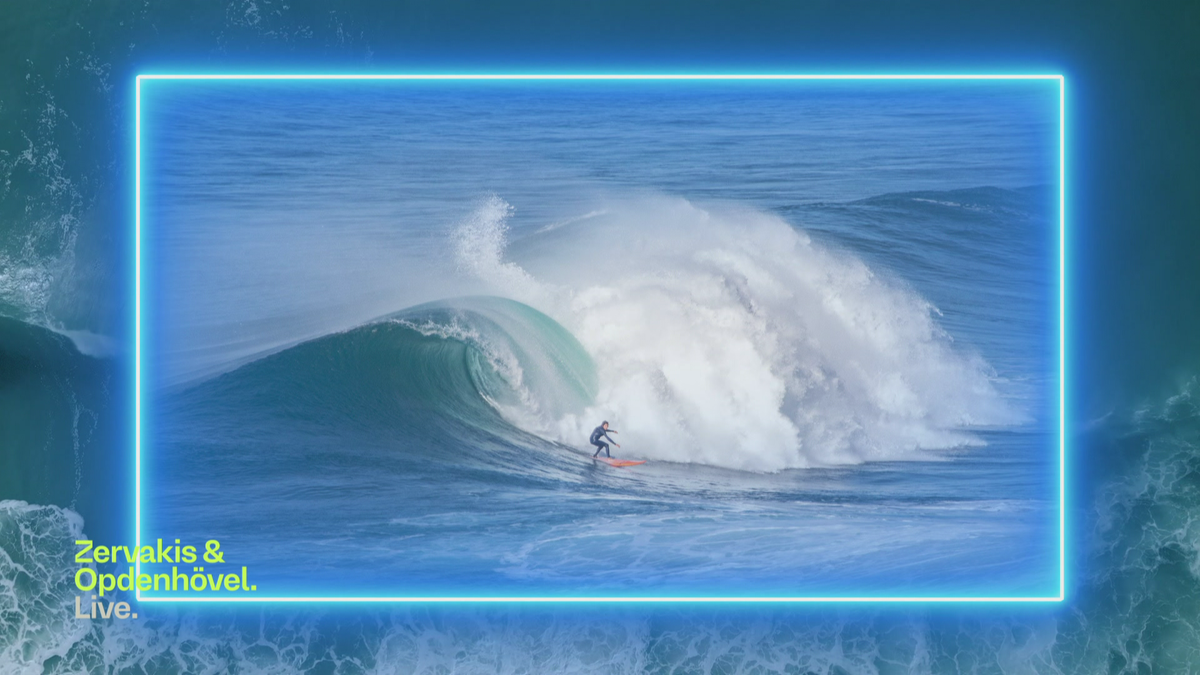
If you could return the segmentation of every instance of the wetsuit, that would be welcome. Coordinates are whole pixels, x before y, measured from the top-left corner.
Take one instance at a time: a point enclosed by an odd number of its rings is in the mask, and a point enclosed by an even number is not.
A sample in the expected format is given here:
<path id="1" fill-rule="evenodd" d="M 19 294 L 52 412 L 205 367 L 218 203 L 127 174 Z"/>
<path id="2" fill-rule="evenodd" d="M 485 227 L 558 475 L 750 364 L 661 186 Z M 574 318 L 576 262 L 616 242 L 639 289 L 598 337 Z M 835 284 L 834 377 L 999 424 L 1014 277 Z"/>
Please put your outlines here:
<path id="1" fill-rule="evenodd" d="M 597 457 L 602 449 L 605 453 L 607 457 L 611 457 L 608 443 L 603 442 L 600 438 L 606 438 L 610 441 L 612 441 L 611 437 L 606 436 L 608 432 L 617 433 L 616 430 L 607 430 L 601 425 L 594 429 L 590 437 L 590 442 L 598 448 L 592 457 Z"/>

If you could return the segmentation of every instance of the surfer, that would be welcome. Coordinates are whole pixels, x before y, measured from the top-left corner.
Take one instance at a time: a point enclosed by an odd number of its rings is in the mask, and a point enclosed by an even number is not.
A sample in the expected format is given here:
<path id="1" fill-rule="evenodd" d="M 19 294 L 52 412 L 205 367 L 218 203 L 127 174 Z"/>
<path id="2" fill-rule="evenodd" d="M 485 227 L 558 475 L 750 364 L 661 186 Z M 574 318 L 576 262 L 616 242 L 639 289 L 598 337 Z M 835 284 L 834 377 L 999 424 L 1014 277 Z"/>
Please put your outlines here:
<path id="1" fill-rule="evenodd" d="M 609 432 L 614 433 L 618 433 L 617 431 L 608 429 L 608 422 L 604 421 L 602 424 L 594 429 L 590 437 L 590 442 L 598 448 L 593 457 L 597 457 L 602 449 L 605 452 L 606 456 L 611 458 L 609 451 L 609 445 L 600 439 L 605 438 L 610 441 L 619 448 L 621 446 L 607 435 Z"/>

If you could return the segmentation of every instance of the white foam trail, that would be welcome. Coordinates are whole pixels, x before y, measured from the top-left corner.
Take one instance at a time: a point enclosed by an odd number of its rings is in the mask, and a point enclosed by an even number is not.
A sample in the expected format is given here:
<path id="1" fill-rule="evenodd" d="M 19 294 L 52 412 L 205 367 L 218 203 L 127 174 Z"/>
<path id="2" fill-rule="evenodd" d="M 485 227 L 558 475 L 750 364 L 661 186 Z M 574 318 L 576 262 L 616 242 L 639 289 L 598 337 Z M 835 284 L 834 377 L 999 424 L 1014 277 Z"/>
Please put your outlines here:
<path id="1" fill-rule="evenodd" d="M 551 436 L 577 446 L 600 419 L 612 420 L 629 455 L 763 471 L 876 460 L 926 458 L 927 451 L 983 443 L 967 429 L 974 425 L 1008 425 L 1021 421 L 993 388 L 991 368 L 978 356 L 956 347 L 934 319 L 937 309 L 900 281 L 889 280 L 852 255 L 823 247 L 778 217 L 746 209 L 701 208 L 682 199 L 646 198 L 607 207 L 605 215 L 536 235 L 531 254 L 506 261 L 508 204 L 493 196 L 455 233 L 460 267 L 491 285 L 496 294 L 527 302 L 555 318 L 575 334 L 595 360 L 601 376 L 595 408 L 559 420 Z"/>
<path id="2" fill-rule="evenodd" d="M 85 330 L 73 330 L 51 327 L 49 329 L 71 340 L 76 349 L 82 354 L 96 358 L 106 358 L 114 356 L 119 352 L 121 348 L 116 340 L 108 336 Z"/>
<path id="3" fill-rule="evenodd" d="M 562 227 L 598 216 L 605 215 L 606 212 L 602 210 L 595 210 L 585 214 L 572 217 L 567 219 L 554 222 L 547 225 L 539 229 L 537 233 L 542 233 L 549 232 Z"/>

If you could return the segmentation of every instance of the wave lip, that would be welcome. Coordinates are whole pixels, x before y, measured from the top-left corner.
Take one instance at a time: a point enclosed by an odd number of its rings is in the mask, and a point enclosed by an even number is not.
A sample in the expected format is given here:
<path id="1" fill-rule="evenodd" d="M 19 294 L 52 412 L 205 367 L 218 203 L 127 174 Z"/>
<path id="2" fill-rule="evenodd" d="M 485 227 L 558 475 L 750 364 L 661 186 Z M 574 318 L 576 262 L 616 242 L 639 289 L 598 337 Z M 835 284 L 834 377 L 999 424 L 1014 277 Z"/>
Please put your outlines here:
<path id="1" fill-rule="evenodd" d="M 464 345 L 470 350 L 468 371 L 475 392 L 509 420 L 531 431 L 545 431 L 551 423 L 590 404 L 596 395 L 597 379 L 594 363 L 576 338 L 547 315 L 519 302 L 497 297 L 465 297 L 425 304 L 385 317 L 384 321 L 410 329 L 427 338 L 437 338 Z"/>

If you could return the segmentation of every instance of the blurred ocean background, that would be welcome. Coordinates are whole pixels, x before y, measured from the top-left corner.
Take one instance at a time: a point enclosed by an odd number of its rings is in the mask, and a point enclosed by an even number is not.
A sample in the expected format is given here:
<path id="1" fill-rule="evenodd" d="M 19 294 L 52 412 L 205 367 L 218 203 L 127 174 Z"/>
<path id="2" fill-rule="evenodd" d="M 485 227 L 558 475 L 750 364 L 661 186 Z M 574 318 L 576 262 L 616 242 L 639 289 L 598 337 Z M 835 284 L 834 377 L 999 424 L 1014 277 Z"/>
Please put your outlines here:
<path id="1" fill-rule="evenodd" d="M 213 305 L 189 315 L 149 374 L 163 398 L 158 441 L 230 459 L 231 449 L 203 436 L 222 420 L 311 433 L 287 446 L 315 461 L 332 483 L 307 496 L 281 489 L 275 508 L 324 510 L 366 462 L 382 489 L 399 469 L 367 461 L 389 451 L 458 488 L 504 482 L 506 489 L 443 500 L 444 514 L 390 515 L 382 530 L 423 536 L 516 490 L 556 506 L 550 516 L 581 520 L 589 503 L 610 514 L 619 494 L 638 494 L 622 513 L 644 525 L 664 505 L 686 512 L 723 495 L 742 507 L 701 516 L 735 531 L 833 501 L 865 521 L 961 504 L 944 556 L 963 532 L 981 533 L 1005 555 L 1003 570 L 1036 570 L 1047 549 L 1036 536 L 1047 474 L 1037 462 L 1048 435 L 1047 354 L 1033 353 L 1055 318 L 1027 310 L 1053 283 L 1005 260 L 1043 259 L 1052 242 L 1035 239 L 1052 209 L 1037 98 L 945 95 L 932 110 L 895 91 L 887 101 L 914 114 L 900 121 L 876 98 L 827 90 L 799 124 L 762 138 L 721 139 L 722 125 L 676 119 L 695 106 L 687 91 L 653 109 L 624 91 L 628 114 L 663 120 L 658 134 L 614 142 L 613 129 L 630 130 L 578 95 L 576 128 L 532 125 L 490 144 L 441 133 L 422 167 L 378 144 L 353 149 L 372 161 L 326 168 L 346 182 L 296 183 L 339 128 L 293 128 L 321 139 L 261 167 L 254 147 L 226 147 L 221 156 L 239 171 L 270 178 L 306 220 L 305 234 L 253 209 L 199 157 L 173 165 L 186 181 L 160 188 L 236 197 L 215 205 L 248 226 L 213 230 L 186 249 L 220 256 L 222 236 L 245 243 L 227 268 L 273 274 L 264 260 L 308 263 L 290 284 L 268 288 L 231 272 L 206 277 Z M 558 45 L 507 18 L 520 10 L 449 8 L 470 17 L 472 40 L 436 41 L 438 10 L 406 6 L 376 25 L 362 7 L 325 8 L 264 2 L 199 7 L 49 3 L 16 7 L 2 20 L 9 63 L 0 74 L 3 190 L 0 235 L 0 603 L 0 672 L 1193 672 L 1197 658 L 1197 445 L 1195 281 L 1178 277 L 1197 241 L 1177 224 L 1198 206 L 1176 190 L 1195 178 L 1195 140 L 1177 135 L 1197 94 L 1155 63 L 1197 63 L 1186 29 L 1107 7 L 1076 44 L 1078 105 L 1090 111 L 1076 126 L 1080 150 L 1074 168 L 1074 315 L 1072 533 L 1067 603 L 1032 607 L 550 607 L 396 606 L 195 608 L 144 605 L 145 620 L 113 623 L 73 619 L 72 541 L 82 536 L 123 542 L 130 534 L 129 304 L 132 74 L 149 69 L 220 69 L 247 62 L 393 70 L 412 53 L 442 54 L 441 71 L 508 41 Z M 674 356 L 728 363 L 741 340 L 798 370 L 800 381 L 721 381 L 725 390 L 779 392 L 775 417 L 751 400 L 706 402 L 714 383 L 652 378 L 644 364 Z M 915 13 L 858 15 L 860 31 L 938 36 L 977 59 L 1008 44 L 1013 18 L 997 14 L 983 32 L 933 30 Z M 708 40 L 709 62 L 738 45 L 776 59 L 787 32 L 743 17 L 726 25 L 701 12 L 688 39 L 668 33 L 647 60 L 727 30 L 731 46 Z M 653 462 L 633 477 L 588 469 L 577 436 L 597 414 L 633 420 L 647 415 L 617 438 Z M 834 326 L 819 314 L 783 315 L 772 302 L 781 288 L 798 298 L 846 293 L 842 326 L 871 315 L 883 350 L 852 332 L 839 341 L 803 339 Z M 537 533 L 507 528 L 520 553 L 505 562 L 505 582 L 554 569 L 602 570 L 613 552 L 592 547 L 597 560 L 567 561 Z M 861 381 L 823 389 L 819 377 L 863 358 L 919 387 L 891 400 Z M 390 399 L 372 393 L 435 353 L 460 368 L 432 373 L 437 383 L 459 374 L 466 389 L 401 391 Z M 597 315 L 661 320 L 661 352 L 630 356 L 632 336 L 602 330 Z M 796 563 L 781 554 L 797 545 L 765 535 L 760 558 L 735 561 L 759 585 Z M 219 94 L 173 110 L 194 134 L 221 128 Z M 346 99 L 312 94 L 298 107 L 259 99 L 262 126 Z M 575 35 L 616 30 L 589 8 L 543 22 Z M 195 290 L 200 272 L 181 265 L 148 271 L 169 290 Z M 446 119 L 469 113 L 479 126 L 502 125 L 513 109 L 487 111 L 470 95 Z M 822 583 L 870 582 L 867 565 L 807 570 Z M 805 130 L 844 128 L 825 109 L 863 118 L 860 144 Z M 495 582 L 496 563 L 459 549 L 452 558 L 485 584 Z M 1125 33 L 1148 47 L 1142 61 L 1118 60 L 1107 51 Z M 247 468 L 222 483 L 194 483 L 193 499 L 263 476 Z M 384 446 L 378 439 L 416 419 L 431 425 L 404 443 Z M 744 436 L 762 429 L 804 430 L 793 446 Z M 977 582 L 996 548 L 980 547 L 960 566 Z M 361 456 L 337 456 L 322 437 L 361 437 Z M 550 102 L 511 96 L 505 104 L 561 120 Z M 849 146 L 857 180 L 821 174 Z M 768 121 L 801 103 L 784 93 L 754 113 Z M 904 136 L 926 116 L 947 115 L 934 137 Z M 679 139 L 712 143 L 703 158 L 667 151 Z M 699 570 L 720 568 L 703 540 L 689 543 Z M 679 355 L 676 338 L 714 337 L 700 353 Z M 709 113 L 744 109 L 733 94 L 705 101 Z M 570 47 L 576 61 L 606 46 L 591 36 Z M 1058 8 L 1037 22 L 1065 29 L 1076 15 Z M 184 519 L 179 495 L 161 494 L 162 513 Z M 816 433 L 806 409 L 846 424 Z M 229 390 L 254 399 L 229 418 Z M 712 409 L 732 412 L 726 426 L 704 427 Z M 1096 106 L 1104 86 L 1129 105 Z M 433 428 L 460 443 L 432 451 Z M 378 369 L 381 352 L 417 355 Z M 947 160 L 917 171 L 910 153 Z M 812 50 L 837 46 L 808 26 Z M 579 137 L 593 140 L 586 162 L 574 155 Z M 812 24 L 844 25 L 844 19 L 815 12 Z M 996 120 L 1023 121 L 989 139 Z M 896 560 L 863 548 L 851 558 Z M 293 396 L 271 390 L 284 373 Z M 353 199 L 357 221 L 335 205 Z M 150 304 L 165 326 L 169 304 Z M 442 171 L 456 178 L 422 189 Z M 956 285 L 965 264 L 980 272 Z M 624 256 L 611 242 L 637 241 Z M 805 346 L 767 352 L 765 343 Z M 504 508 L 486 514 L 509 526 Z M 535 452 L 541 469 L 519 465 Z M 793 191 L 769 182 L 785 174 Z"/>

